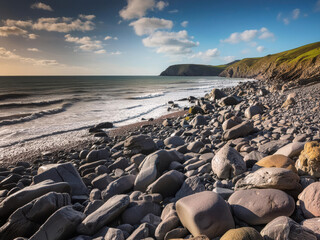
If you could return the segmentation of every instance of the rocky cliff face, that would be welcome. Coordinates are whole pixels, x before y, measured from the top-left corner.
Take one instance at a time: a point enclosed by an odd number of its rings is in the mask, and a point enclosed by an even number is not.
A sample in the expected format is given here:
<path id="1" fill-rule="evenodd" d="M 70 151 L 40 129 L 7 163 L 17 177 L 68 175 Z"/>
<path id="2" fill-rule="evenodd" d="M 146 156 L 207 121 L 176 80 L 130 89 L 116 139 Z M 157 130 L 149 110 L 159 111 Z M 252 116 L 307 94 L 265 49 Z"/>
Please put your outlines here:
<path id="1" fill-rule="evenodd" d="M 159 75 L 162 76 L 219 76 L 219 75 L 226 67 L 226 65 L 220 66 L 201 65 L 195 64 L 180 64 L 178 65 L 174 65 L 170 66 L 164 71 Z"/>
<path id="2" fill-rule="evenodd" d="M 313 81 L 319 79 L 320 81 L 320 42 L 310 44 L 291 50 L 276 54 L 270 55 L 260 58 L 247 58 L 233 64 L 225 69 L 219 76 L 230 77 L 253 78 L 273 82 L 306 81 L 304 82 Z"/>

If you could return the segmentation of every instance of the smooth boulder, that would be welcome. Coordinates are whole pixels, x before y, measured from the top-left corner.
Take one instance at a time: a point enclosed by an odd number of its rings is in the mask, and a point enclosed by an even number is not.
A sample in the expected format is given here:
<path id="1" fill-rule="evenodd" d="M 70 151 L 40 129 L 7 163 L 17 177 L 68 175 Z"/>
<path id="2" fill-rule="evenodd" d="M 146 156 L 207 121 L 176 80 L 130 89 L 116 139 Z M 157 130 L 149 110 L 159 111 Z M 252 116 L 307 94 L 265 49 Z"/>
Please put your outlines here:
<path id="1" fill-rule="evenodd" d="M 194 237 L 201 235 L 205 235 L 209 238 L 214 238 L 223 235 L 227 231 L 235 227 L 235 224 L 229 207 L 227 203 L 217 194 L 213 192 L 207 191 L 197 193 L 183 198 L 176 202 L 176 207 L 177 213 L 180 220 L 184 227 L 186 227 L 189 231 Z"/>
<path id="2" fill-rule="evenodd" d="M 133 187 L 136 176 L 134 175 L 125 175 L 127 176 L 123 176 L 113 181 L 108 185 L 106 189 L 101 192 L 101 195 L 104 201 L 106 201 L 110 199 L 112 197 L 118 194 L 121 194 L 126 193 L 132 189 Z"/>
<path id="3" fill-rule="evenodd" d="M 242 228 L 232 229 L 228 230 L 220 239 L 221 240 L 263 240 L 263 238 L 259 232 L 255 229 L 251 227 L 240 227 Z"/>
<path id="4" fill-rule="evenodd" d="M 274 154 L 276 155 L 271 155 L 263 158 L 256 163 L 254 167 L 253 165 L 253 170 L 255 170 L 261 167 L 269 168 L 274 167 L 279 168 L 283 168 L 291 170 L 294 172 L 297 172 L 295 166 L 295 162 L 291 159 L 290 158 L 280 154 Z"/>
<path id="5" fill-rule="evenodd" d="M 240 137 L 244 137 L 250 134 L 254 129 L 253 121 L 245 121 L 227 130 L 223 133 L 223 139 L 226 140 L 235 139 Z"/>
<path id="6" fill-rule="evenodd" d="M 298 197 L 298 204 L 305 218 L 309 218 L 320 217 L 320 182 L 314 182 L 308 186 L 302 191 Z"/>
<path id="7" fill-rule="evenodd" d="M 149 154 L 153 152 L 158 148 L 152 138 L 147 135 L 139 135 L 137 136 L 132 136 L 125 140 L 124 143 L 124 153 L 131 156 L 140 153 L 145 154 Z"/>

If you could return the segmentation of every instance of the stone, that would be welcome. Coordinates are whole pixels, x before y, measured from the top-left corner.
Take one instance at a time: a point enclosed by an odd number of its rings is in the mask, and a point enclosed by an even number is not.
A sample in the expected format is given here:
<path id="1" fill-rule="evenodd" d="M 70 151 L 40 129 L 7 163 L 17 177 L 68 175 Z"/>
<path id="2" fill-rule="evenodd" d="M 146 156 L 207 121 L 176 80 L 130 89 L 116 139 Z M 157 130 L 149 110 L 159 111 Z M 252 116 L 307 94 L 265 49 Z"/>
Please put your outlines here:
<path id="1" fill-rule="evenodd" d="M 177 200 L 179 199 L 195 193 L 201 192 L 205 190 L 205 187 L 201 182 L 200 178 L 197 176 L 194 176 L 187 178 L 182 185 L 182 186 L 178 192 L 176 193 L 175 198 Z"/>
<path id="2" fill-rule="evenodd" d="M 94 162 L 99 160 L 108 159 L 110 157 L 110 153 L 108 149 L 102 149 L 98 150 L 93 150 L 88 153 L 86 157 L 86 162 L 89 163 Z"/>
<path id="3" fill-rule="evenodd" d="M 227 96 L 226 95 L 223 91 L 222 91 L 218 89 L 214 88 L 215 89 L 212 89 L 210 93 L 211 99 L 213 101 L 219 100 L 220 99 Z"/>
<path id="4" fill-rule="evenodd" d="M 100 175 L 95 178 L 91 181 L 92 186 L 95 188 L 97 188 L 102 191 L 103 190 L 109 185 L 109 183 L 113 181 L 113 179 L 109 174 L 105 173 L 105 174 Z"/>
<path id="5" fill-rule="evenodd" d="M 264 113 L 263 112 L 263 111 L 260 106 L 256 105 L 254 105 L 249 107 L 245 110 L 245 114 L 244 112 L 246 118 L 250 119 L 254 116 L 260 114 Z"/>
<path id="6" fill-rule="evenodd" d="M 150 213 L 146 215 L 140 220 L 140 223 L 147 223 L 151 224 L 155 226 L 158 226 L 160 224 L 161 220 L 161 218 L 160 217 L 155 215 L 151 213 Z"/>
<path id="7" fill-rule="evenodd" d="M 155 231 L 155 236 L 157 240 L 163 240 L 165 236 L 167 233 L 175 228 L 176 228 L 180 225 L 180 221 L 177 215 L 171 215 L 171 216 L 167 218 L 158 225 Z"/>
<path id="8" fill-rule="evenodd" d="M 170 240 L 179 238 L 183 238 L 187 236 L 189 233 L 187 229 L 185 228 L 180 227 L 173 229 L 166 233 L 164 239 L 165 240 Z"/>
<path id="9" fill-rule="evenodd" d="M 172 162 L 176 161 L 178 162 L 182 162 L 183 158 L 182 154 L 174 150 L 169 151 L 163 150 L 159 150 L 154 153 L 147 156 L 141 164 L 140 167 L 140 171 L 135 180 L 134 187 L 135 190 L 140 190 L 138 191 L 144 192 L 150 184 L 154 182 L 157 178 L 161 176 L 164 171 L 168 170 L 171 163 Z"/>
<path id="10" fill-rule="evenodd" d="M 113 163 L 108 166 L 108 169 L 112 171 L 118 168 L 118 169 L 122 169 L 122 170 L 126 169 L 129 165 L 129 163 L 127 159 L 123 157 L 120 157 L 116 159 L 117 160 L 113 162 Z"/>
<path id="11" fill-rule="evenodd" d="M 219 150 L 213 158 L 211 164 L 212 169 L 213 173 L 217 175 L 219 179 L 229 179 L 234 177 L 245 172 L 246 170 L 246 165 L 244 161 L 243 162 L 243 157 L 233 148 L 227 145 L 224 146 L 224 147 Z"/>
<path id="12" fill-rule="evenodd" d="M 289 94 L 286 100 L 282 105 L 281 107 L 284 108 L 288 108 L 296 103 L 295 98 L 294 100 L 294 95 Z"/>
<path id="13" fill-rule="evenodd" d="M 295 166 L 295 162 L 291 159 L 283 155 L 277 154 L 276 155 L 272 155 L 265 157 L 256 163 L 254 167 L 253 166 L 253 170 L 255 170 L 261 167 L 269 168 L 274 167 L 279 168 L 283 168 L 291 170 L 294 172 L 297 172 Z"/>
<path id="14" fill-rule="evenodd" d="M 61 208 L 51 215 L 47 220 L 34 235 L 29 238 L 29 240 L 50 240 L 67 239 L 72 236 L 76 229 L 78 225 L 83 219 L 85 216 L 84 214 L 73 209 L 72 206 L 66 206 Z"/>
<path id="15" fill-rule="evenodd" d="M 71 189 L 68 183 L 63 182 L 57 183 L 56 183 L 51 180 L 47 180 L 37 184 L 26 187 L 10 195 L 3 200 L 0 204 L 0 214 L 1 218 L 6 218 L 17 209 L 37 198 L 50 192 L 66 193 L 70 193 Z"/>
<path id="16" fill-rule="evenodd" d="M 104 226 L 111 222 L 120 215 L 121 215 L 124 210 L 126 209 L 130 202 L 129 196 L 127 195 L 117 195 L 113 197 L 112 197 L 93 213 L 87 216 L 77 228 L 78 233 L 88 235 L 92 235 L 95 233 Z"/>
<path id="17" fill-rule="evenodd" d="M 98 124 L 97 124 L 93 127 L 99 129 L 104 129 L 113 128 L 113 123 L 109 122 L 103 122 Z"/>
<path id="18" fill-rule="evenodd" d="M 307 219 L 301 222 L 300 224 L 304 227 L 310 230 L 314 233 L 318 240 L 320 239 L 320 218 L 310 218 L 312 219 Z"/>
<path id="19" fill-rule="evenodd" d="M 174 196 L 176 193 L 181 187 L 184 182 L 184 178 L 185 178 L 184 174 L 175 170 L 171 170 L 160 177 L 154 182 L 148 186 L 147 191 L 149 193 L 159 193 L 165 198 L 170 196 Z"/>
<path id="20" fill-rule="evenodd" d="M 286 216 L 279 216 L 272 221 L 270 222 L 262 229 L 261 234 L 266 240 L 272 239 L 295 240 L 317 240 L 317 237 L 308 229 L 295 222 L 295 221 L 290 218 Z"/>
<path id="21" fill-rule="evenodd" d="M 286 145 L 290 142 L 286 140 L 273 140 L 275 141 L 271 141 L 264 144 L 262 144 L 258 147 L 258 151 L 265 154 L 274 154 L 277 150 Z"/>
<path id="22" fill-rule="evenodd" d="M 320 207 L 319 203 L 320 195 L 320 182 L 314 182 L 305 188 L 298 197 L 298 203 L 297 203 L 302 211 L 305 218 L 309 218 L 320 217 Z"/>
<path id="23" fill-rule="evenodd" d="M 129 192 L 132 188 L 133 188 L 136 177 L 135 175 L 125 175 L 127 176 L 123 176 L 113 181 L 108 185 L 106 189 L 101 192 L 102 199 L 105 201 L 118 194 L 121 194 Z"/>
<path id="24" fill-rule="evenodd" d="M 139 135 L 137 136 L 132 136 L 125 140 L 124 145 L 124 153 L 131 156 L 140 153 L 145 154 L 149 154 L 155 151 L 156 151 L 157 148 L 155 143 L 152 138 L 147 135 Z"/>
<path id="25" fill-rule="evenodd" d="M 288 144 L 279 149 L 275 152 L 275 156 L 276 154 L 280 154 L 288 157 L 291 158 L 298 156 L 304 148 L 305 143 L 303 142 L 294 142 L 289 144 Z"/>
<path id="26" fill-rule="evenodd" d="M 45 180 L 52 180 L 55 182 L 66 182 L 70 185 L 71 189 L 71 195 L 88 195 L 88 190 L 78 172 L 74 166 L 70 163 L 65 163 L 61 164 L 53 164 L 45 165 L 41 166 L 38 170 L 38 175 L 34 176 L 32 181 L 36 184 L 41 182 Z"/>
<path id="27" fill-rule="evenodd" d="M 243 159 L 245 161 L 247 168 L 252 168 L 256 162 L 257 162 L 268 155 L 261 153 L 257 151 L 251 151 L 251 152 L 245 155 Z"/>
<path id="28" fill-rule="evenodd" d="M 107 232 L 104 237 L 105 240 L 125 240 L 125 238 L 123 233 L 120 229 L 114 228 L 108 228 Z"/>
<path id="29" fill-rule="evenodd" d="M 190 123 L 193 127 L 205 125 L 207 125 L 207 122 L 204 116 L 200 115 L 197 115 L 197 117 L 196 115 Z"/>
<path id="30" fill-rule="evenodd" d="M 254 130 L 254 126 L 252 121 L 244 121 L 244 122 L 233 127 L 229 129 L 223 133 L 223 139 L 226 140 L 235 139 L 240 137 L 244 137 L 248 135 Z"/>
<path id="31" fill-rule="evenodd" d="M 134 225 L 139 224 L 141 221 L 146 215 L 151 213 L 159 217 L 161 213 L 161 209 L 160 205 L 153 202 L 147 201 L 134 201 L 136 202 L 131 202 L 129 206 L 122 214 L 121 218 L 123 222 L 127 224 Z"/>
<path id="32" fill-rule="evenodd" d="M 220 99 L 222 100 L 219 101 L 219 105 L 222 106 L 236 105 L 241 102 L 241 99 L 239 97 L 231 95 L 232 96 L 228 96 Z"/>
<path id="33" fill-rule="evenodd" d="M 226 200 L 235 192 L 232 190 L 227 188 L 215 187 L 212 191 L 218 194 L 225 200 Z"/>
<path id="34" fill-rule="evenodd" d="M 240 227 L 242 228 L 232 229 L 228 230 L 220 239 L 221 240 L 263 240 L 263 238 L 259 232 L 255 229 L 251 227 Z"/>
<path id="35" fill-rule="evenodd" d="M 246 190 L 239 190 L 234 192 L 230 197 L 228 201 L 232 209 L 235 216 L 242 221 L 250 225 L 255 225 L 266 224 L 279 216 L 290 216 L 294 212 L 295 208 L 295 203 L 293 198 L 284 192 L 280 190 L 276 189 L 250 189 Z"/>
<path id="36" fill-rule="evenodd" d="M 132 156 L 130 160 L 132 164 L 133 163 L 134 163 L 136 167 L 140 167 L 139 166 L 142 162 L 146 156 L 147 155 L 141 154 L 137 154 L 133 156 Z"/>
<path id="37" fill-rule="evenodd" d="M 318 178 L 320 177 L 320 143 L 315 141 L 311 141 L 313 142 L 308 142 L 304 145 L 304 149 L 301 153 L 298 160 L 297 160 L 295 165 L 298 171 L 299 176 L 300 175 L 309 175 L 313 177 Z"/>
<path id="38" fill-rule="evenodd" d="M 12 214 L 10 216 L 7 221 L 0 229 L 0 239 L 3 240 L 13 239 L 17 237 L 31 237 L 47 219 L 47 218 L 57 210 L 62 207 L 71 204 L 71 200 L 69 194 L 65 193 L 59 193 L 51 192 L 44 195 L 19 208 Z"/>
<path id="39" fill-rule="evenodd" d="M 147 239 L 149 237 L 153 236 L 154 234 L 155 229 L 153 225 L 146 223 L 144 223 L 140 225 L 139 226 L 126 240 L 136 240 Z"/>
<path id="40" fill-rule="evenodd" d="M 240 179 L 236 184 L 235 189 L 245 189 L 258 188 L 265 189 L 270 188 L 282 190 L 292 190 L 296 189 L 301 188 L 299 182 L 300 178 L 297 174 L 290 170 L 282 168 L 261 168 L 256 171 L 249 174 L 244 178 Z"/>
<path id="41" fill-rule="evenodd" d="M 239 122 L 237 122 L 232 119 L 228 119 L 224 121 L 222 125 L 222 129 L 225 131 L 232 128 L 233 127 L 239 124 Z"/>
<path id="42" fill-rule="evenodd" d="M 191 152 L 197 153 L 204 147 L 204 143 L 200 141 L 194 141 L 196 142 L 192 142 L 188 144 L 187 149 L 188 150 Z"/>
<path id="43" fill-rule="evenodd" d="M 213 192 L 207 191 L 197 193 L 183 198 L 176 202 L 176 207 L 177 213 L 180 220 L 184 227 L 188 229 L 191 234 L 195 237 L 200 235 L 204 235 L 211 239 L 223 235 L 227 231 L 235 227 L 235 224 L 229 207 L 227 203 L 217 194 Z"/>
<path id="44" fill-rule="evenodd" d="M 184 139 L 178 136 L 174 136 L 167 138 L 164 140 L 164 144 L 168 147 L 173 148 L 184 145 L 185 143 Z"/>

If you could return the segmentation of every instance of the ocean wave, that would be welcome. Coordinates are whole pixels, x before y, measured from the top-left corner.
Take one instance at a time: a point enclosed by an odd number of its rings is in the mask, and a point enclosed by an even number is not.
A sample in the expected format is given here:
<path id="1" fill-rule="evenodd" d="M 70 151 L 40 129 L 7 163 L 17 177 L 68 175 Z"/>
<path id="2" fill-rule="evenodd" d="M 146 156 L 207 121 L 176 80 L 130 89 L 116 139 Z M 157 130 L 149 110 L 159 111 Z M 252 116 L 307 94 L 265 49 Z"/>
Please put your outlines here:
<path id="1" fill-rule="evenodd" d="M 137 105 L 124 108 L 124 110 L 129 110 L 143 106 L 144 105 L 139 104 L 141 105 Z"/>
<path id="2" fill-rule="evenodd" d="M 57 114 L 65 111 L 74 104 L 70 103 L 66 103 L 61 106 L 61 107 L 53 109 L 44 110 L 36 113 L 32 113 L 27 115 L 16 115 L 20 118 L 18 118 L 7 120 L 0 121 L 0 127 L 3 126 L 11 125 L 15 124 L 22 123 L 34 120 L 48 115 Z M 10 117 L 9 115 L 8 118 Z"/>
<path id="3" fill-rule="evenodd" d="M 157 93 L 152 93 L 148 94 L 135 97 L 130 97 L 127 99 L 136 100 L 140 100 L 154 98 L 158 97 L 163 96 L 167 93 L 165 92 L 155 92 Z"/>
<path id="4" fill-rule="evenodd" d="M 18 108 L 21 107 L 33 107 L 33 106 L 37 107 L 42 106 L 46 106 L 61 103 L 66 100 L 60 99 L 56 100 L 46 101 L 37 102 L 21 103 L 16 103 L 0 104 L 0 109 Z"/>
<path id="5" fill-rule="evenodd" d="M 214 87 L 212 86 L 204 86 L 200 87 L 196 87 L 186 88 L 182 89 L 183 90 L 187 91 L 198 90 L 210 89 Z"/>
<path id="6" fill-rule="evenodd" d="M 1 101 L 9 99 L 22 98 L 30 96 L 30 94 L 24 93 L 9 93 L 7 94 L 0 94 L 0 99 Z"/>

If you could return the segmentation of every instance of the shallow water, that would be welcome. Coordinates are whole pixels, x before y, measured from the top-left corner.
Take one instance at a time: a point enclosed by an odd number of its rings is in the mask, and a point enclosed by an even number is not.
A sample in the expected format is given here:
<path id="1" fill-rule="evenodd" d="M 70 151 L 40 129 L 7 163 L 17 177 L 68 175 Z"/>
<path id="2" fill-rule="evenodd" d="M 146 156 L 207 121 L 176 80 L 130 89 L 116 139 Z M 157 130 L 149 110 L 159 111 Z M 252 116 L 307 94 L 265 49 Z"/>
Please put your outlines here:
<path id="1" fill-rule="evenodd" d="M 112 122 L 117 126 L 124 125 L 145 119 L 158 117 L 167 113 L 167 101 L 175 101 L 190 96 L 201 97 L 212 89 L 233 86 L 246 79 L 232 79 L 217 77 L 170 77 L 148 76 L 57 76 L 44 77 L 0 77 L 0 148 L 26 142 L 32 139 L 45 137 L 62 132 L 73 131 L 86 128 L 98 123 L 107 121 Z M 179 102 L 180 107 L 188 106 L 188 102 Z"/>

